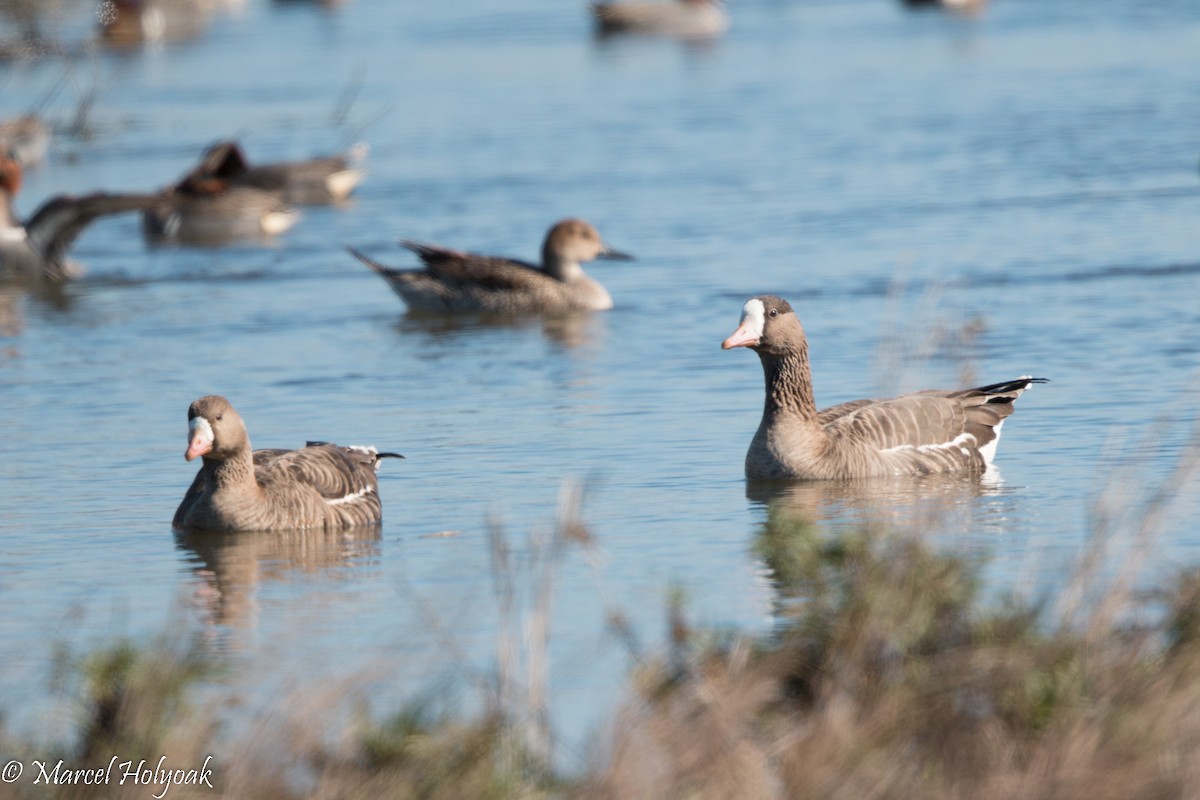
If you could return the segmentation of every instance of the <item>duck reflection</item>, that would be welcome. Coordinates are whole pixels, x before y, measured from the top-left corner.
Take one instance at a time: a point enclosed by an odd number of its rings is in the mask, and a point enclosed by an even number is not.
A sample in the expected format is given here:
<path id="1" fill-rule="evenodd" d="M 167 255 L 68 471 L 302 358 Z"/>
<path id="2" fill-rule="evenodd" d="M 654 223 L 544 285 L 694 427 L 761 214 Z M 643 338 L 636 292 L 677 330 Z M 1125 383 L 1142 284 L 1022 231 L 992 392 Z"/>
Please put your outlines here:
<path id="1" fill-rule="evenodd" d="M 272 581 L 289 582 L 304 580 L 313 573 L 327 573 L 336 579 L 348 579 L 353 569 L 380 556 L 381 525 L 333 531 L 314 529 L 283 531 L 223 533 L 217 532 L 175 533 L 177 547 L 188 554 L 193 565 L 193 599 L 206 625 L 251 628 L 257 623 L 257 590 L 261 584 Z"/>
<path id="2" fill-rule="evenodd" d="M 427 337 L 434 342 L 447 340 L 479 330 L 522 330 L 539 327 L 547 340 L 566 349 L 595 345 L 603 339 L 604 325 L 602 315 L 591 312 L 576 312 L 558 315 L 506 315 L 475 313 L 462 313 L 450 316 L 417 312 L 406 312 L 396 325 L 396 329 L 406 336 L 418 335 Z"/>

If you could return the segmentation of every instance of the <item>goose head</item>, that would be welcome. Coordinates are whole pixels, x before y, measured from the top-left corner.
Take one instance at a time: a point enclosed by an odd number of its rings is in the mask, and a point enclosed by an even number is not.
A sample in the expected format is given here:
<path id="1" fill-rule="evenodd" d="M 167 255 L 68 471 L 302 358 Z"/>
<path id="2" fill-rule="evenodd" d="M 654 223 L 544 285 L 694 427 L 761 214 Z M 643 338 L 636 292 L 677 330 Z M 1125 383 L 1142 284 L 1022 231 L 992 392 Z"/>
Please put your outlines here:
<path id="1" fill-rule="evenodd" d="M 222 460 L 249 448 L 249 440 L 243 420 L 226 398 L 218 395 L 208 395 L 195 400 L 188 409 L 188 445 L 184 458 L 189 461 L 201 456 L 209 460 Z"/>
<path id="2" fill-rule="evenodd" d="M 804 344 L 804 333 L 798 318 L 790 304 L 782 298 L 771 295 L 762 295 L 750 299 L 744 304 L 739 327 L 722 342 L 722 349 L 726 350 L 738 347 L 747 347 L 761 354 L 779 355 L 793 351 Z"/>

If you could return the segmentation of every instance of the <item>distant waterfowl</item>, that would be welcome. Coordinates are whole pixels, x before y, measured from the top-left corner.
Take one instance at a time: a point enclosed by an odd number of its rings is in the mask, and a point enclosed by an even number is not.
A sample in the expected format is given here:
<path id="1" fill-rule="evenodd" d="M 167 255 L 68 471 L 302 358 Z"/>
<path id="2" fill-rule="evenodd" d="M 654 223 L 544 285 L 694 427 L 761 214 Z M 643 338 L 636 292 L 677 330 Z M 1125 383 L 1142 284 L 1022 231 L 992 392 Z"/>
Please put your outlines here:
<path id="1" fill-rule="evenodd" d="M 728 14 L 719 0 L 676 0 L 672 2 L 626 2 L 619 0 L 615 2 L 599 2 L 591 5 L 591 11 L 596 20 L 599 32 L 603 34 L 620 33 L 640 33 L 688 39 L 710 38 L 722 35 L 729 27 Z"/>
<path id="2" fill-rule="evenodd" d="M 225 179 L 188 174 L 182 181 L 160 193 L 156 202 L 143 213 L 143 230 L 149 241 L 201 245 L 220 245 L 234 240 L 270 237 L 280 234 L 292 227 L 300 217 L 299 212 L 284 202 L 282 192 L 231 184 Z"/>
<path id="3" fill-rule="evenodd" d="M 280 192 L 285 203 L 301 205 L 328 204 L 345 200 L 363 179 L 365 171 L 359 166 L 367 155 L 367 145 L 359 144 L 343 155 L 320 157 L 304 160 L 251 165 L 240 146 L 235 141 L 222 141 L 207 149 L 197 167 L 187 176 L 191 181 L 220 180 L 231 186 L 246 186 L 268 191 Z"/>
<path id="4" fill-rule="evenodd" d="M 211 4 L 202 0 L 108 0 L 100 4 L 98 12 L 101 41 L 109 46 L 121 48 L 195 38 L 204 32 L 210 15 Z"/>
<path id="5" fill-rule="evenodd" d="M 0 279 L 33 282 L 59 282 L 78 277 L 83 271 L 81 266 L 67 259 L 67 254 L 76 239 L 89 224 L 100 217 L 148 208 L 157 198 L 151 194 L 118 194 L 96 193 L 80 197 L 61 195 L 47 201 L 23 224 L 14 213 L 14 199 L 20 190 L 23 174 L 21 165 L 11 158 L 0 156 Z"/>
<path id="6" fill-rule="evenodd" d="M 348 248 L 353 255 L 384 278 L 412 310 L 436 312 L 457 311 L 476 311 L 503 314 L 514 314 L 534 312 L 559 313 L 610 309 L 613 305 L 611 297 L 604 287 L 585 273 L 581 264 L 596 259 L 630 260 L 631 256 L 608 248 L 593 225 L 579 219 L 566 219 L 550 228 L 543 245 L 541 266 L 503 257 L 480 255 L 404 240 L 401 244 L 416 253 L 426 265 L 424 270 L 399 270 L 382 265 L 355 249 Z"/>
<path id="7" fill-rule="evenodd" d="M 981 11 L 986 5 L 989 0 L 902 0 L 903 5 L 912 8 L 922 9 L 926 8 L 943 9 L 954 12 L 967 14 Z"/>
<path id="8" fill-rule="evenodd" d="M 52 135 L 51 128 L 39 117 L 32 114 L 0 122 L 0 155 L 6 154 L 24 166 L 36 166 L 45 159 Z"/>
<path id="9" fill-rule="evenodd" d="M 340 529 L 380 522 L 382 514 L 376 474 L 379 460 L 386 457 L 403 458 L 397 453 L 380 453 L 373 447 L 344 447 L 326 443 L 311 443 L 298 450 L 270 449 L 253 451 L 244 422 L 225 397 L 210 395 L 195 400 L 189 408 L 187 461 L 203 458 L 201 468 L 175 513 L 173 527 L 186 531 L 254 531 L 313 528 Z"/>
<path id="10" fill-rule="evenodd" d="M 746 477 L 753 479 L 840 479 L 944 473 L 982 474 L 991 466 L 1004 420 L 1014 412 L 1013 402 L 1033 383 L 1043 383 L 1046 379 L 1027 377 L 971 389 L 925 391 L 882 400 L 858 400 L 818 411 L 814 402 L 806 336 L 793 308 L 782 298 L 766 295 L 746 301 L 738 329 L 722 343 L 722 348 L 747 347 L 758 353 L 765 374 L 766 394 L 763 415 L 745 458 Z"/>

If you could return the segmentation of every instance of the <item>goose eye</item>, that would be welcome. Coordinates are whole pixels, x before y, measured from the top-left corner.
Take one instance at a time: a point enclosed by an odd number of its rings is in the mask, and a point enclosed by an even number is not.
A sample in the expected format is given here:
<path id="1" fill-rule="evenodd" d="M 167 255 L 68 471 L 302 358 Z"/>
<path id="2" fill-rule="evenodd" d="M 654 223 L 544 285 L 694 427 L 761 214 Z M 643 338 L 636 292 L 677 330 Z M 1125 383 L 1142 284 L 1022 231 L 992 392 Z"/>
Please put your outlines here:
<path id="1" fill-rule="evenodd" d="M 772 317 L 776 317 L 778 313 L 778 309 L 771 309 L 769 312 L 769 316 Z"/>
<path id="2" fill-rule="evenodd" d="M 219 421 L 222 419 L 222 414 L 218 413 L 215 417 L 216 420 Z"/>

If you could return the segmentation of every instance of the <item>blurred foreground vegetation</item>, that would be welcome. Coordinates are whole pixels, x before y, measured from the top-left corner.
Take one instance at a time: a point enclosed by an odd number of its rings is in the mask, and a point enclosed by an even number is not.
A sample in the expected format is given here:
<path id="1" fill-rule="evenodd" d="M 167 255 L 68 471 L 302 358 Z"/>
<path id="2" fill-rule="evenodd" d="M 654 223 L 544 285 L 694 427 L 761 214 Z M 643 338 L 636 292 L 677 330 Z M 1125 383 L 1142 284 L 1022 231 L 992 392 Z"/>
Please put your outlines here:
<path id="1" fill-rule="evenodd" d="M 56 761 L 78 766 L 106 763 L 111 754 L 167 754 L 174 765 L 198 766 L 213 753 L 214 788 L 171 786 L 166 797 L 291 798 L 1200 798 L 1200 570 L 1185 573 L 1151 599 L 1114 587 L 1088 608 L 997 602 L 982 594 L 977 563 L 934 551 L 915 534 L 868 529 L 834 539 L 801 519 L 776 512 L 764 527 L 756 547 L 776 578 L 779 624 L 771 634 L 757 639 L 689 629 L 681 609 L 673 608 L 667 652 L 632 669 L 630 695 L 597 743 L 591 761 L 580 774 L 556 775 L 537 740 L 539 708 L 529 706 L 533 691 L 511 692 L 501 685 L 477 719 L 414 707 L 382 721 L 356 708 L 320 708 L 280 726 L 280 734 L 229 742 L 210 712 L 189 701 L 198 684 L 220 680 L 201 650 L 173 639 L 138 647 L 125 643 L 80 657 L 64 655 L 58 680 L 79 713 L 71 741 L 33 744 L 0 732 L 5 759 Z M 0 798 L 150 797 L 147 786 L 36 786 L 29 770 L 20 781 L 0 784 Z M 509 555 L 496 539 L 497 586 L 514 591 Z M 587 537 L 579 522 L 568 520 L 557 533 L 559 545 Z M 548 587 L 558 546 L 552 546 L 532 582 Z"/>

